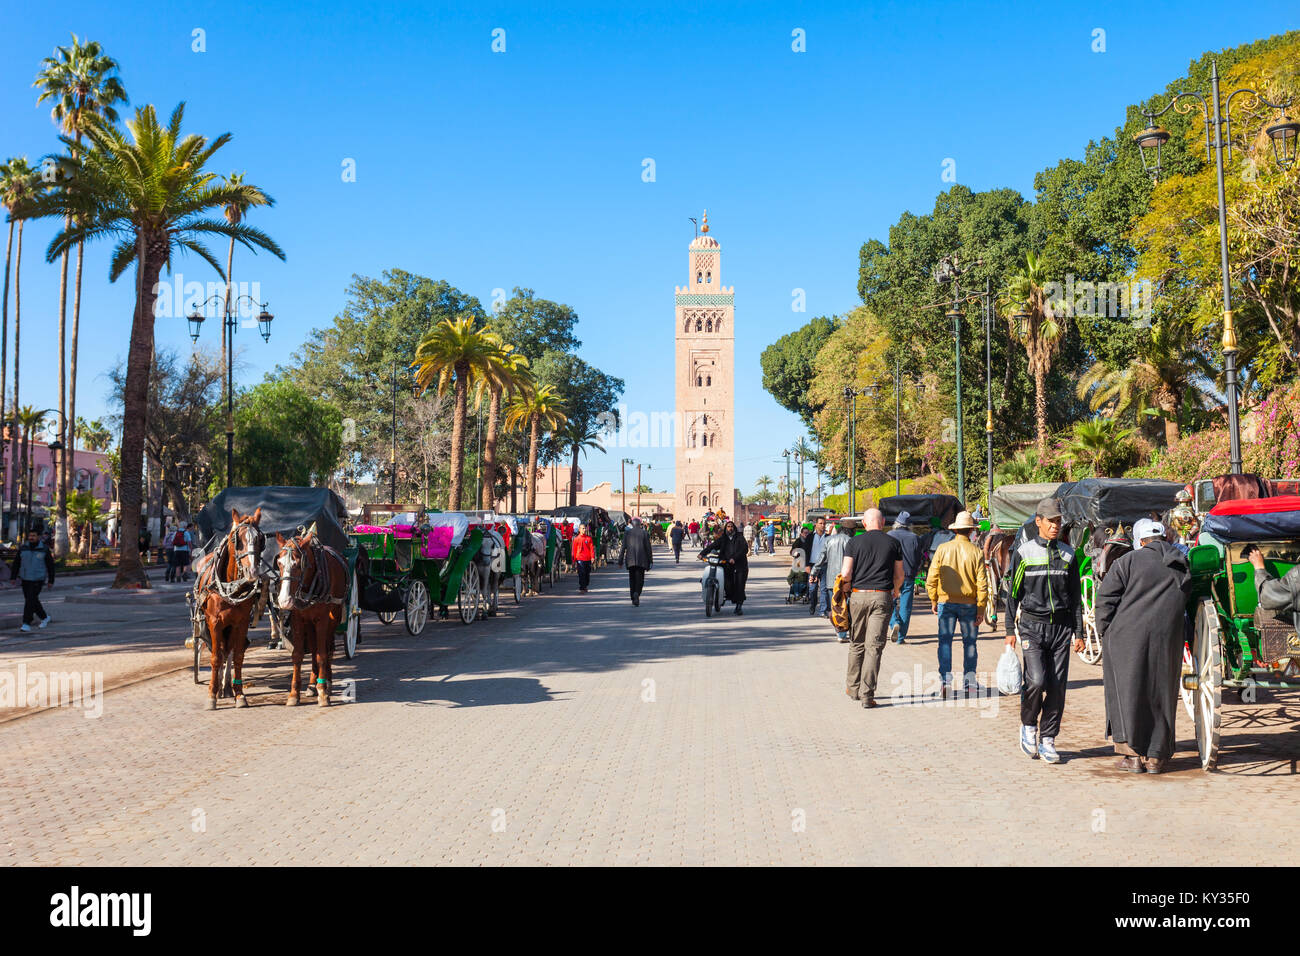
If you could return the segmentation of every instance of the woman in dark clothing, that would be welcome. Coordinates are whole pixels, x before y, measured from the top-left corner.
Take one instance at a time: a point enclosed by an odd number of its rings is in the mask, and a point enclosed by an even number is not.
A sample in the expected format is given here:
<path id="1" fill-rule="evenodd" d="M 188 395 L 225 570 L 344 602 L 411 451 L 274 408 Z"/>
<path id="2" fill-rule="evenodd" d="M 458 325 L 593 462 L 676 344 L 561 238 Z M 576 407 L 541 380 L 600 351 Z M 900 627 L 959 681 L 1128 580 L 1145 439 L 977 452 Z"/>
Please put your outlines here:
<path id="1" fill-rule="evenodd" d="M 701 551 L 701 556 L 717 551 L 722 562 L 724 571 L 724 589 L 727 600 L 731 601 L 735 607 L 734 614 L 743 615 L 742 605 L 745 599 L 745 586 L 748 570 L 748 548 L 744 538 L 737 530 L 734 521 L 728 520 L 722 534 Z"/>

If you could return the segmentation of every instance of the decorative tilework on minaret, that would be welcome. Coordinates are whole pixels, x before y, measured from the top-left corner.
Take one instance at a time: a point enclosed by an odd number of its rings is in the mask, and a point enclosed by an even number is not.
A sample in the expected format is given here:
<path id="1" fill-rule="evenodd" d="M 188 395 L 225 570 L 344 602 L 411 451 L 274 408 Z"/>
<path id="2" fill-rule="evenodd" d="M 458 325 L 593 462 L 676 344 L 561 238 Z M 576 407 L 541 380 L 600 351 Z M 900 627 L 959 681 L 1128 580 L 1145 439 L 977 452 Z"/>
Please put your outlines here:
<path id="1" fill-rule="evenodd" d="M 676 483 L 675 512 L 685 520 L 702 515 L 707 509 L 721 507 L 730 515 L 734 515 L 734 290 L 721 284 L 721 246 L 710 233 L 706 210 L 699 234 L 688 247 L 688 284 L 675 288 L 676 408 L 682 431 L 676 454 Z"/>

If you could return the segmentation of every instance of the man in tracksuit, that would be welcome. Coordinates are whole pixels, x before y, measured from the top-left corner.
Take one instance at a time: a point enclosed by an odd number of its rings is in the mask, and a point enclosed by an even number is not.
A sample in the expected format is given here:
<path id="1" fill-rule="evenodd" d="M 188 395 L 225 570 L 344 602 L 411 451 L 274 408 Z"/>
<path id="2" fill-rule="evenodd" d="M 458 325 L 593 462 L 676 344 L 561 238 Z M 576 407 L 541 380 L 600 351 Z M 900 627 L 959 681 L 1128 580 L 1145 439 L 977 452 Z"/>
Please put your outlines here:
<path id="1" fill-rule="evenodd" d="M 1024 678 L 1022 691 L 1020 748 L 1031 758 L 1039 756 L 1048 763 L 1060 762 L 1054 743 L 1064 708 L 1070 652 L 1082 650 L 1082 607 L 1077 553 L 1069 545 L 1059 540 L 1063 521 L 1057 500 L 1047 497 L 1037 504 L 1035 519 L 1036 534 L 1012 550 L 1007 578 L 1009 582 L 1006 604 L 1007 647 L 1013 646 L 1018 632 L 1023 656 Z"/>
<path id="2" fill-rule="evenodd" d="M 44 581 L 53 587 L 55 566 L 51 552 L 35 530 L 29 530 L 26 542 L 20 548 L 12 568 L 13 576 L 20 580 L 24 598 L 22 631 L 30 631 L 33 619 L 39 617 L 42 629 L 51 621 L 38 598 Z"/>

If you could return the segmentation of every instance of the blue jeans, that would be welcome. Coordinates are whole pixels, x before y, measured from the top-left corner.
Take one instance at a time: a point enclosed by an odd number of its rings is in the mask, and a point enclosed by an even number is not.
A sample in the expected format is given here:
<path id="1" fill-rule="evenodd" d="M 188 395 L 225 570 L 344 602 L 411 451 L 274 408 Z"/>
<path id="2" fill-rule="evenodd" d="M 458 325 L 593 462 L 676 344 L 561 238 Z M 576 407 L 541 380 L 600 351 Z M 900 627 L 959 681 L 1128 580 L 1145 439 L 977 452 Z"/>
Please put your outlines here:
<path id="1" fill-rule="evenodd" d="M 915 582 L 915 578 L 905 578 L 901 586 L 899 596 L 892 613 L 889 625 L 891 629 L 896 623 L 899 627 L 899 642 L 906 639 L 909 628 Z"/>
<path id="2" fill-rule="evenodd" d="M 938 665 L 943 684 L 952 684 L 952 642 L 956 625 L 960 623 L 963 646 L 963 674 L 973 680 L 976 671 L 978 651 L 977 647 L 978 629 L 976 624 L 977 608 L 974 604 L 961 604 L 942 602 L 937 607 L 938 619 Z"/>

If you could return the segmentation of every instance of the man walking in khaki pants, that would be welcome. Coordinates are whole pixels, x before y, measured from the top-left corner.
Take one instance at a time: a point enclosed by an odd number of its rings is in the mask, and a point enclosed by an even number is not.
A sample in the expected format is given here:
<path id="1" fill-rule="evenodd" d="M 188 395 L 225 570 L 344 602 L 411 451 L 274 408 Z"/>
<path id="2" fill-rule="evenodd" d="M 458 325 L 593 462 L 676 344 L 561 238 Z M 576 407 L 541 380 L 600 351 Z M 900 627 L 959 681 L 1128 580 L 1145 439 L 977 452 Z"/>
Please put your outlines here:
<path id="1" fill-rule="evenodd" d="M 862 519 L 865 532 L 852 538 L 846 548 L 840 574 L 851 583 L 850 606 L 850 648 L 845 692 L 850 698 L 861 701 L 864 708 L 874 708 L 876 687 L 881 655 L 887 639 L 887 626 L 904 578 L 902 554 L 899 542 L 884 532 L 883 512 L 874 508 L 865 512 Z"/>

